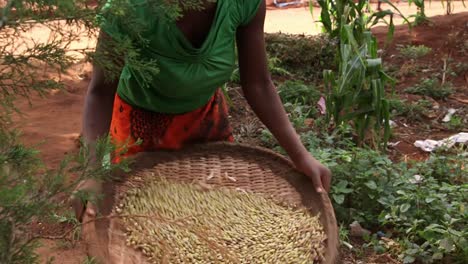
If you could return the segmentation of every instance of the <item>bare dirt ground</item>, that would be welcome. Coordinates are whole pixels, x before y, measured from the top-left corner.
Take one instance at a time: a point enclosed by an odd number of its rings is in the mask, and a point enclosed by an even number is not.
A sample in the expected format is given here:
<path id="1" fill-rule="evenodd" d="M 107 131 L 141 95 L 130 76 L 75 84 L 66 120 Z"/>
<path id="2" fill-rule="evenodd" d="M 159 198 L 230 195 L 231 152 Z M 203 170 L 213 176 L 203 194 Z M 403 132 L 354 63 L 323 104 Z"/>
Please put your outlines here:
<path id="1" fill-rule="evenodd" d="M 50 167 L 56 167 L 66 154 L 77 150 L 76 141 L 81 129 L 81 118 L 83 102 L 89 80 L 91 66 L 80 64 L 69 70 L 67 75 L 62 76 L 66 87 L 64 91 L 55 91 L 45 98 L 32 97 L 32 107 L 25 101 L 18 101 L 19 109 L 23 112 L 24 116 L 15 118 L 15 124 L 23 131 L 22 140 L 28 145 L 41 144 L 36 147 L 41 151 L 41 156 Z M 396 43 L 415 43 L 424 44 L 438 51 L 432 56 L 427 58 L 427 62 L 434 67 L 439 66 L 443 55 L 448 51 L 445 47 L 442 36 L 446 36 L 454 23 L 468 23 L 468 13 L 435 18 L 436 22 L 433 27 L 425 26 L 410 34 L 405 26 L 397 29 L 395 39 Z M 312 24 L 313 20 L 307 10 L 301 8 L 282 10 L 269 10 L 267 15 L 266 28 L 267 32 L 283 31 L 289 33 L 305 33 L 312 34 L 319 31 Z M 74 264 L 82 263 L 87 256 L 80 243 L 75 247 L 68 247 L 54 241 L 44 241 L 43 247 L 39 250 L 39 254 L 45 259 L 55 257 L 55 263 Z M 396 263 L 386 258 L 365 257 L 359 260 L 354 255 L 346 255 L 341 263 Z M 434 2 L 427 9 L 428 16 L 439 15 L 444 13 L 440 3 Z M 468 84 L 461 79 L 454 81 L 458 86 L 458 95 L 466 97 Z M 386 56 L 391 62 L 400 65 L 405 62 L 394 58 L 390 55 L 395 53 L 396 47 L 394 43 Z M 398 5 L 406 15 L 415 13 L 415 7 L 408 8 L 406 4 Z M 414 152 L 419 153 L 408 144 L 407 149 L 401 149 L 402 155 L 409 155 Z M 60 227 L 42 227 L 48 233 L 60 232 Z M 384 30 L 378 27 L 375 31 L 378 37 L 383 40 Z M 467 11 L 457 1 L 455 12 Z M 455 101 L 450 101 L 446 104 L 463 104 Z M 416 80 L 406 79 L 405 83 L 415 82 Z M 414 139 L 408 134 L 407 143 Z M 467 61 L 468 58 L 457 58 L 461 61 Z M 318 18 L 318 8 L 317 13 L 314 18 Z M 417 128 L 413 132 L 405 134 L 416 133 Z"/>
<path id="2" fill-rule="evenodd" d="M 432 106 L 430 110 L 425 113 L 424 119 L 419 122 L 408 122 L 396 119 L 398 127 L 394 128 L 394 142 L 400 142 L 394 153 L 404 159 L 422 159 L 427 157 L 429 153 L 424 153 L 415 148 L 413 144 L 416 140 L 432 139 L 440 140 L 459 132 L 468 131 L 466 126 L 455 130 L 447 128 L 441 121 L 449 108 L 458 109 L 460 116 L 468 117 L 468 72 L 465 70 L 452 75 L 447 73 L 447 80 L 452 83 L 455 93 L 444 100 L 435 100 L 429 97 L 409 94 L 405 93 L 405 89 L 420 82 L 422 78 L 434 78 L 443 74 L 444 66 L 450 71 L 468 61 L 467 49 L 468 45 L 468 12 L 446 16 L 439 16 L 431 19 L 432 23 L 416 27 L 410 32 L 406 26 L 400 26 L 396 28 L 393 43 L 385 49 L 383 60 L 386 66 L 392 65 L 396 71 L 391 75 L 396 75 L 397 81 L 396 90 L 400 98 L 412 102 L 422 99 L 429 100 Z M 425 45 L 433 50 L 427 55 L 413 61 L 400 55 L 399 48 L 405 45 Z M 377 27 L 372 30 L 379 40 L 380 47 L 384 46 L 385 36 L 387 32 L 384 27 Z"/>

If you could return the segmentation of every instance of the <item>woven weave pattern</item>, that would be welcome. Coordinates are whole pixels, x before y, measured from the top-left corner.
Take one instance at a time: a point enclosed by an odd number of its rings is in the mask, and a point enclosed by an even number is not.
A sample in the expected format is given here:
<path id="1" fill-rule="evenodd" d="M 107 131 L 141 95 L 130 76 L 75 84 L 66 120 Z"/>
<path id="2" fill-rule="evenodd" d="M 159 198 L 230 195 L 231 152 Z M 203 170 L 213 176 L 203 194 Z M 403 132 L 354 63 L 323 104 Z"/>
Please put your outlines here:
<path id="1" fill-rule="evenodd" d="M 113 217 L 112 208 L 129 188 L 137 188 L 146 182 L 147 177 L 158 177 L 162 176 L 168 179 L 183 182 L 201 182 L 216 186 L 222 186 L 269 195 L 278 200 L 293 205 L 306 207 L 314 214 L 320 213 L 321 221 L 327 235 L 325 259 L 325 263 L 334 263 L 336 259 L 338 242 L 335 216 L 328 196 L 316 194 L 310 180 L 295 171 L 290 162 L 284 158 L 270 151 L 252 147 L 227 143 L 215 143 L 211 144 L 193 146 L 177 152 L 159 152 L 139 154 L 136 158 L 135 167 L 130 175 L 121 175 L 123 181 L 116 183 L 107 183 L 105 198 L 100 206 L 100 210 L 103 215 L 109 217 L 85 225 L 83 233 L 88 246 L 88 251 L 91 256 L 95 256 L 102 263 L 122 264 L 127 263 L 146 263 L 141 253 L 125 245 L 126 238 L 124 233 L 121 220 Z"/>

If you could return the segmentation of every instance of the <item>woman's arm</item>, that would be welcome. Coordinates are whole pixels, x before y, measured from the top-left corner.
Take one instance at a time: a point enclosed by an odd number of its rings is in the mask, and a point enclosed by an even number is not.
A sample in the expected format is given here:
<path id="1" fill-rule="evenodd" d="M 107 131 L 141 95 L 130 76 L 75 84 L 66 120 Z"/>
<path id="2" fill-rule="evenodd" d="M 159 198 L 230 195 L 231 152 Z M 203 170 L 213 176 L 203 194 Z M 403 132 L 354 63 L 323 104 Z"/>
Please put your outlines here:
<path id="1" fill-rule="evenodd" d="M 114 99 L 118 84 L 118 79 L 111 80 L 107 79 L 105 72 L 102 68 L 95 64 L 94 63 L 92 77 L 85 100 L 84 107 L 82 132 L 85 143 L 90 146 L 93 146 L 96 140 L 108 134 L 111 121 Z M 97 45 L 96 52 L 102 52 L 108 46 L 106 42 L 111 41 L 109 36 L 102 32 L 101 31 Z"/>
<path id="2" fill-rule="evenodd" d="M 82 131 L 84 142 L 90 149 L 92 157 L 94 154 L 94 149 L 96 140 L 103 137 L 107 136 L 111 123 L 114 99 L 118 84 L 118 79 L 109 79 L 106 75 L 105 70 L 94 63 L 92 77 L 85 99 L 83 117 Z M 94 205 L 89 202 L 85 205 L 81 199 L 73 195 L 71 202 L 78 220 L 82 222 L 85 212 L 89 218 L 95 217 L 97 209 Z M 101 192 L 101 184 L 94 180 L 90 179 L 82 182 L 77 186 L 76 191 L 85 191 L 97 194 Z M 104 50 L 108 46 L 108 41 L 112 41 L 109 36 L 101 32 L 97 42 L 96 52 L 103 54 Z M 105 59 L 101 55 L 98 59 Z"/>
<path id="3" fill-rule="evenodd" d="M 246 99 L 256 114 L 272 133 L 278 141 L 280 145 L 284 148 L 298 169 L 311 178 L 313 182 L 317 192 L 329 191 L 330 186 L 331 174 L 329 170 L 314 158 L 310 154 L 303 145 L 295 130 L 289 120 L 269 73 L 264 38 L 264 23 L 266 11 L 265 1 L 263 1 L 256 16 L 249 24 L 238 29 L 237 36 L 237 43 L 239 54 L 239 65 L 241 78 L 241 82 Z"/>

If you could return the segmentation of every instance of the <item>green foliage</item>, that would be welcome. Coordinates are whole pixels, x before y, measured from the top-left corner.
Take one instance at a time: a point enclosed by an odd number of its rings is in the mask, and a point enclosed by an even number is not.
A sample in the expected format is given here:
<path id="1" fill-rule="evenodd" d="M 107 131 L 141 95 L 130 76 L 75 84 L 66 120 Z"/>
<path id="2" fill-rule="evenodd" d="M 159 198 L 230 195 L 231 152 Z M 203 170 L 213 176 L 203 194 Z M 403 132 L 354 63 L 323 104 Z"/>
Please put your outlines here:
<path id="1" fill-rule="evenodd" d="M 346 24 L 353 24 L 353 29 L 356 39 L 362 38 L 360 35 L 364 33 L 364 29 L 369 29 L 380 22 L 386 23 L 389 27 L 388 40 L 392 38 L 394 30 L 393 15 L 395 14 L 389 10 L 375 12 L 368 16 L 365 13 L 368 8 L 368 1 L 364 0 L 360 0 L 356 2 L 352 0 L 340 0 L 336 1 L 326 0 L 316 0 L 321 8 L 320 22 L 322 23 L 323 31 L 331 35 L 332 37 L 341 38 L 341 28 Z M 382 1 L 390 5 L 402 16 L 405 21 L 407 21 L 405 17 L 390 1 L 384 0 Z M 311 12 L 312 14 L 313 7 L 311 3 Z"/>
<path id="2" fill-rule="evenodd" d="M 338 220 L 348 224 L 354 221 L 358 221 L 364 226 L 373 230 L 391 230 L 390 236 L 402 244 L 401 259 L 422 261 L 426 263 L 432 263 L 443 257 L 450 259 L 455 263 L 466 258 L 468 242 L 466 239 L 468 232 L 465 227 L 468 223 L 465 208 L 468 197 L 468 171 L 466 167 L 467 152 L 445 155 L 441 153 L 432 155 L 428 161 L 405 163 L 395 163 L 388 158 L 373 150 L 357 148 L 347 141 L 343 142 L 339 137 L 331 139 L 327 136 L 310 133 L 302 137 L 312 154 L 331 169 L 334 176 L 332 186 L 331 195 Z"/>
<path id="3" fill-rule="evenodd" d="M 268 57 L 268 68 L 271 75 L 276 77 L 281 76 L 292 76 L 292 74 L 284 68 L 283 67 L 281 60 L 275 57 Z M 232 83 L 236 84 L 240 84 L 241 80 L 240 79 L 240 73 L 238 63 L 236 60 L 236 66 L 231 75 L 229 82 Z"/>
<path id="4" fill-rule="evenodd" d="M 79 181 L 91 178 L 102 180 L 108 179 L 113 171 L 127 168 L 128 162 L 106 166 L 96 165 L 92 160 L 86 150 L 76 156 L 65 159 L 57 170 L 47 170 L 38 158 L 38 152 L 28 148 L 19 143 L 15 133 L 0 130 L 0 203 L 2 207 L 0 211 L 0 263 L 38 263 L 38 257 L 34 251 L 37 246 L 39 237 L 34 234 L 29 233 L 29 224 L 34 220 L 42 221 L 55 218 L 56 220 L 63 221 L 63 217 L 53 217 L 55 212 L 61 205 L 52 200 L 59 194 L 70 194 Z M 96 160 L 103 160 L 106 154 L 115 150 L 106 140 L 102 140 L 97 143 Z M 67 176 L 72 174 L 77 176 L 75 181 L 69 183 Z"/>
<path id="5" fill-rule="evenodd" d="M 368 31 L 364 34 L 366 42 L 359 46 L 352 34 L 352 25 L 344 25 L 342 31 L 342 38 L 340 46 L 340 66 L 337 74 L 331 71 L 324 71 L 325 84 L 327 91 L 327 116 L 328 120 L 338 126 L 352 121 L 356 133 L 360 144 L 371 134 L 372 139 L 376 141 L 376 146 L 380 146 L 380 143 L 386 144 L 390 135 L 389 115 L 390 116 L 388 100 L 385 97 L 385 86 L 387 82 L 392 82 L 393 80 L 383 72 L 381 59 L 377 57 L 377 43 L 375 38 Z M 381 136 L 381 129 L 385 130 Z"/>
<path id="6" fill-rule="evenodd" d="M 369 16 L 365 15 L 366 0 L 360 0 L 356 3 L 350 0 L 331 1 L 327 0 L 317 0 L 322 9 L 320 20 L 325 31 L 332 37 L 340 38 L 337 55 L 339 67 L 336 73 L 330 70 L 324 71 L 324 79 L 327 92 L 327 119 L 337 127 L 349 123 L 353 125 L 359 144 L 364 144 L 370 137 L 370 143 L 375 147 L 385 146 L 390 136 L 389 113 L 389 104 L 385 96 L 385 87 L 387 83 L 395 83 L 383 70 L 382 62 L 377 53 L 378 48 L 376 39 L 372 35 L 370 28 L 381 21 L 387 23 L 389 27 L 389 40 L 393 35 L 394 28 L 393 19 L 393 13 L 387 10 L 373 13 Z M 391 18 L 388 22 L 384 19 L 387 17 Z M 390 2 L 386 2 L 393 6 Z"/>
<path id="7" fill-rule="evenodd" d="M 61 79 L 51 79 L 47 74 L 54 70 L 59 75 L 78 59 L 76 54 L 91 60 L 103 68 L 111 79 L 115 79 L 119 74 L 124 61 L 145 80 L 158 72 L 156 61 L 150 61 L 140 57 L 140 50 L 147 42 L 143 33 L 146 28 L 136 16 L 133 0 L 115 0 L 101 12 L 101 8 L 107 0 L 99 0 L 96 5 L 90 5 L 88 0 L 11 0 L 2 2 L 0 9 L 0 37 L 2 44 L 0 51 L 0 148 L 0 263 L 19 264 L 28 263 L 40 263 L 35 251 L 39 244 L 38 234 L 31 233 L 30 225 L 33 221 L 42 221 L 51 220 L 76 225 L 76 220 L 68 216 L 60 216 L 55 213 L 63 204 L 53 201 L 58 194 L 68 196 L 79 182 L 85 179 L 96 179 L 100 181 L 108 179 L 115 170 L 128 169 L 128 159 L 119 164 L 95 162 L 108 160 L 110 153 L 115 153 L 116 147 L 106 137 L 96 142 L 92 156 L 90 146 L 83 146 L 78 154 L 64 159 L 58 168 L 52 170 L 45 167 L 38 157 L 38 152 L 23 145 L 18 141 L 18 135 L 9 128 L 10 114 L 15 110 L 15 99 L 19 97 L 29 99 L 31 94 L 36 92 L 45 96 L 48 90 L 62 88 Z M 72 44 L 82 38 L 96 36 L 103 19 L 113 20 L 129 33 L 124 36 L 113 36 L 112 40 L 107 40 L 94 53 L 94 48 L 82 48 L 72 49 Z M 169 21 L 178 17 L 183 9 L 199 10 L 203 5 L 203 0 L 172 1 L 162 1 L 152 0 L 146 2 L 148 12 L 165 17 Z M 38 30 L 50 35 L 47 41 L 37 39 L 37 34 L 27 34 Z M 87 200 L 98 199 L 88 193 L 78 191 L 77 196 Z M 71 182 L 69 175 L 75 176 Z"/>
<path id="8" fill-rule="evenodd" d="M 431 97 L 434 99 L 445 99 L 449 96 L 453 94 L 454 92 L 451 82 L 446 82 L 442 84 L 438 79 L 434 78 L 429 79 L 424 77 L 421 82 L 409 88 L 405 89 L 405 92 L 412 94 L 422 95 Z"/>
<path id="9" fill-rule="evenodd" d="M 315 87 L 311 85 L 307 85 L 301 81 L 290 81 L 290 80 L 280 84 L 277 88 L 278 88 L 278 92 L 281 98 L 284 103 L 288 102 L 291 103 L 298 103 L 304 105 L 311 105 L 309 106 L 315 105 L 320 98 L 321 94 Z"/>
<path id="10" fill-rule="evenodd" d="M 340 241 L 348 242 L 349 240 L 349 230 L 345 227 L 342 225 L 340 225 L 339 228 L 339 235 Z"/>
<path id="11" fill-rule="evenodd" d="M 289 118 L 291 122 L 296 129 L 301 129 L 305 127 L 306 125 L 306 120 L 312 117 L 316 111 L 315 109 L 308 105 L 304 105 L 299 103 L 285 103 L 284 106 L 285 109 L 288 113 Z"/>
<path id="12" fill-rule="evenodd" d="M 306 128 L 307 120 L 313 118 L 317 117 L 318 110 L 315 106 L 320 98 L 322 94 L 312 85 L 308 85 L 301 81 L 286 81 L 278 85 L 278 93 L 281 99 L 284 104 L 285 108 L 288 113 L 290 121 L 292 122 L 296 129 L 301 129 Z"/>
<path id="13" fill-rule="evenodd" d="M 84 264 L 99 264 L 99 262 L 94 258 L 88 257 L 81 263 Z"/>
<path id="14" fill-rule="evenodd" d="M 446 125 L 446 126 L 448 129 L 456 131 L 464 128 L 467 127 L 463 118 L 457 115 L 453 115 L 450 120 Z"/>
<path id="15" fill-rule="evenodd" d="M 417 261 L 424 263 L 439 263 L 441 258 L 451 263 L 463 263 L 467 256 L 468 237 L 466 207 L 468 200 L 468 170 L 466 166 L 467 153 L 459 149 L 452 153 L 434 153 L 427 161 L 403 162 L 394 162 L 380 152 L 370 149 L 357 147 L 349 137 L 352 129 L 345 124 L 331 134 L 322 131 L 318 132 L 309 131 L 301 134 L 301 139 L 310 152 L 320 161 L 331 169 L 333 174 L 332 186 L 330 194 L 338 221 L 346 226 L 356 220 L 364 227 L 374 232 L 385 231 L 387 237 L 399 243 L 398 249 L 388 248 L 394 254 L 398 255 L 403 262 L 410 263 Z M 369 245 L 379 252 L 387 250 L 375 237 Z M 346 241 L 347 232 L 340 231 L 341 240 Z M 273 141 L 268 141 L 271 147 L 277 147 Z M 271 140 L 270 135 L 265 135 L 265 140 Z"/>
<path id="16" fill-rule="evenodd" d="M 269 57 L 268 60 L 268 65 L 269 71 L 272 75 L 277 76 L 291 76 L 291 73 L 285 69 L 283 68 L 281 60 L 275 57 Z"/>
<path id="17" fill-rule="evenodd" d="M 415 59 L 425 56 L 432 51 L 432 49 L 423 45 L 416 46 L 412 45 L 408 45 L 406 46 L 399 49 L 399 50 L 401 54 L 404 58 Z"/>
<path id="18" fill-rule="evenodd" d="M 413 23 L 411 23 L 415 26 L 423 24 L 428 22 L 429 20 L 426 15 L 425 12 L 425 0 L 410 0 L 408 1 L 409 5 L 414 4 L 415 4 L 418 10 L 416 14 L 409 17 L 413 17 L 414 19 Z"/>
<path id="19" fill-rule="evenodd" d="M 25 171 L 30 171 L 40 166 L 37 156 L 37 152 L 26 148 L 16 142 L 17 135 L 0 130 L 0 203 L 2 207 L 0 211 L 0 263 L 36 263 L 38 256 L 34 253 L 35 243 L 24 243 L 25 237 L 25 226 L 21 229 L 16 226 L 26 225 L 31 216 L 42 214 L 42 210 L 47 209 L 50 205 L 41 200 L 41 196 L 48 195 L 35 188 L 35 184 L 36 178 L 29 175 L 24 176 L 18 173 Z M 35 199 L 40 201 L 38 202 L 30 203 L 30 199 Z"/>
<path id="20" fill-rule="evenodd" d="M 468 73 L 468 62 L 460 62 L 455 65 L 454 74 L 457 75 L 462 75 L 466 73 L 467 71 Z M 467 44 L 468 46 L 468 43 Z"/>
<path id="21" fill-rule="evenodd" d="M 334 68 L 336 42 L 324 35 L 315 36 L 293 35 L 279 33 L 277 34 L 265 34 L 266 47 L 269 57 L 278 59 L 278 66 L 285 69 L 287 71 L 293 76 L 302 80 L 317 81 L 321 76 L 322 70 L 327 69 Z"/>

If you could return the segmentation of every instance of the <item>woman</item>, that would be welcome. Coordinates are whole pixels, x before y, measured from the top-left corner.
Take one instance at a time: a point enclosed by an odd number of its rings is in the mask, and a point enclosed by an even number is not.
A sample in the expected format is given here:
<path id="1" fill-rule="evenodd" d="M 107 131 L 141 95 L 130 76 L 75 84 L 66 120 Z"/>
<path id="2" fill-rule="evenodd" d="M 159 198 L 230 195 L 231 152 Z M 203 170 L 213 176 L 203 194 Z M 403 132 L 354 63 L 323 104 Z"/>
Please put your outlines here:
<path id="1" fill-rule="evenodd" d="M 129 139 L 130 144 L 141 138 L 141 145 L 130 148 L 128 154 L 159 149 L 179 149 L 184 145 L 196 142 L 221 141 L 233 141 L 232 131 L 227 120 L 227 108 L 225 99 L 218 88 L 230 78 L 235 62 L 235 46 L 237 41 L 239 64 L 242 88 L 246 99 L 258 117 L 272 133 L 287 153 L 298 169 L 311 179 L 317 192 L 329 191 L 331 175 L 330 171 L 312 156 L 304 147 L 289 120 L 268 71 L 263 29 L 266 11 L 266 6 L 263 0 L 219 0 L 204 2 L 205 8 L 200 11 L 185 11 L 179 19 L 171 25 L 154 23 L 149 35 L 151 39 L 148 46 L 142 49 L 145 55 L 157 60 L 160 71 L 149 84 L 129 67 L 124 67 L 119 81 L 105 82 L 103 69 L 95 66 L 85 102 L 83 132 L 86 143 L 91 144 L 98 138 L 105 135 L 110 131 L 111 137 L 118 143 L 122 143 Z M 98 46 L 113 37 L 124 34 L 110 24 L 104 23 Z M 80 221 L 84 213 L 91 218 L 96 215 L 96 209 L 90 202 L 85 209 L 79 201 L 75 201 L 75 210 Z M 86 181 L 79 188 L 99 192 L 99 184 L 92 181 Z"/>

